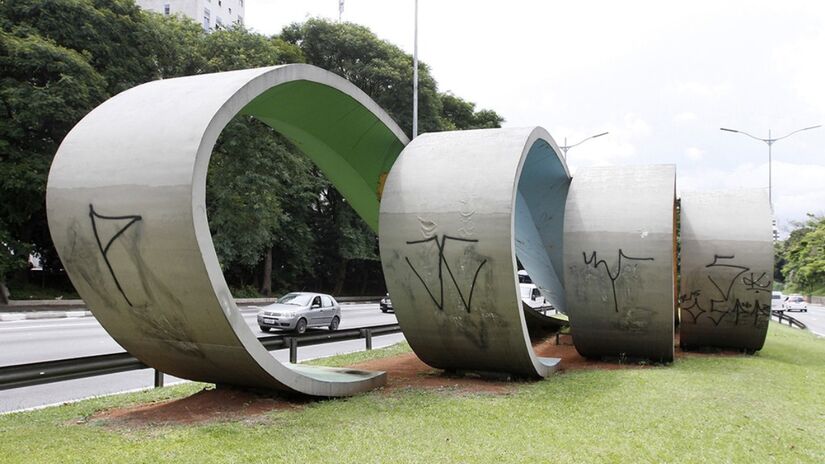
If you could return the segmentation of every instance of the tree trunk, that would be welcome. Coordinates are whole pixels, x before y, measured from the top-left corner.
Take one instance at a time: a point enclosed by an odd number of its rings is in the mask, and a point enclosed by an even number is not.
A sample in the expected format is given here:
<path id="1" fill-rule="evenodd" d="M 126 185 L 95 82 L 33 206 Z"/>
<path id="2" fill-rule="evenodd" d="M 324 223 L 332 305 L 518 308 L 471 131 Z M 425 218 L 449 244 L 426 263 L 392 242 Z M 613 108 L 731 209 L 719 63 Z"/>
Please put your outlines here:
<path id="1" fill-rule="evenodd" d="M 368 270 L 366 269 L 361 270 L 363 274 L 363 278 L 359 296 L 366 296 L 366 292 L 367 288 L 370 278 L 370 273 L 366 271 Z"/>
<path id="2" fill-rule="evenodd" d="M 263 278 L 262 287 L 261 293 L 266 297 L 270 297 L 272 293 L 272 270 L 273 252 L 271 246 L 267 250 L 265 257 Z"/>
<path id="3" fill-rule="evenodd" d="M 9 292 L 5 284 L 5 282 L 0 281 L 0 304 L 6 305 L 9 304 Z"/>
<path id="4" fill-rule="evenodd" d="M 336 273 L 336 282 L 333 291 L 333 296 L 340 296 L 343 290 L 344 284 L 345 282 L 348 259 L 342 257 Z"/>

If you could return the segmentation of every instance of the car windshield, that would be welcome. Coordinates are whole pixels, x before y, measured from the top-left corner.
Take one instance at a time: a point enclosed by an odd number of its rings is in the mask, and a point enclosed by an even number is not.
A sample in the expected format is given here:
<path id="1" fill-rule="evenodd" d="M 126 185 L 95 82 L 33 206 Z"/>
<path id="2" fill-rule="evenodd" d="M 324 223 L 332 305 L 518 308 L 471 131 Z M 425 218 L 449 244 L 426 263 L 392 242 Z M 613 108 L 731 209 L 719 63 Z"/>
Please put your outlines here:
<path id="1" fill-rule="evenodd" d="M 802 302 L 804 301 L 802 297 L 794 297 L 790 299 L 792 300 L 790 301 L 795 302 Z"/>
<path id="2" fill-rule="evenodd" d="M 529 298 L 531 293 L 531 288 L 526 286 L 522 286 L 520 290 L 521 292 L 521 298 Z"/>
<path id="3" fill-rule="evenodd" d="M 781 299 L 782 295 L 780 295 L 774 294 L 772 298 L 773 299 Z"/>
<path id="4" fill-rule="evenodd" d="M 311 300 L 313 295 L 308 294 L 296 293 L 290 293 L 280 298 L 277 302 L 280 304 L 285 304 L 301 306 L 307 306 Z"/>

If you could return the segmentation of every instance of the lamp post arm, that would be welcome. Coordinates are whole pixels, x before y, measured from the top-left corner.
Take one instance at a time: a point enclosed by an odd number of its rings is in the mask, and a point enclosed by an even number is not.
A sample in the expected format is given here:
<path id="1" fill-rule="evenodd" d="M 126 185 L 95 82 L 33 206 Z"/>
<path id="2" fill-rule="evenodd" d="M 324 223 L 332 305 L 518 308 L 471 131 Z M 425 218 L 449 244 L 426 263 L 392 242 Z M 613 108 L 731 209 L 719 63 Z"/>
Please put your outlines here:
<path id="1" fill-rule="evenodd" d="M 587 137 L 584 139 L 574 144 L 566 146 L 567 149 L 577 146 L 591 139 L 599 137 L 608 134 L 608 132 L 605 132 L 598 134 Z"/>
<path id="2" fill-rule="evenodd" d="M 777 138 L 772 140 L 774 142 L 783 139 L 787 138 L 799 132 L 803 131 L 818 128 L 823 126 L 820 125 L 814 125 L 816 126 L 812 126 L 795 130 L 786 135 Z"/>
<path id="3" fill-rule="evenodd" d="M 752 135 L 744 131 L 726 128 L 720 128 L 720 130 L 730 132 L 742 134 L 753 139 L 770 144 L 774 141 L 770 139 L 765 139 L 758 137 Z"/>

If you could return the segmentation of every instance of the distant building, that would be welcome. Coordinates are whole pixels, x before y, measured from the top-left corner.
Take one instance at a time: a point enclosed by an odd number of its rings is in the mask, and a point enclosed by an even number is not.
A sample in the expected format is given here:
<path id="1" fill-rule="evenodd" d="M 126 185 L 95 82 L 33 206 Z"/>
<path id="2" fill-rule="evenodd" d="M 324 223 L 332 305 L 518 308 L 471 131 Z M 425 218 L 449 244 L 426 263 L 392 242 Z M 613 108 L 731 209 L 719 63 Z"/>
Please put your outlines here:
<path id="1" fill-rule="evenodd" d="M 140 7 L 166 15 L 180 14 L 189 17 L 202 24 L 204 30 L 209 31 L 231 26 L 236 23 L 244 25 L 244 0 L 135 0 Z"/>
<path id="2" fill-rule="evenodd" d="M 775 218 L 773 218 L 772 221 L 772 229 L 774 243 L 775 242 L 779 240 L 779 232 L 777 226 L 777 222 Z"/>

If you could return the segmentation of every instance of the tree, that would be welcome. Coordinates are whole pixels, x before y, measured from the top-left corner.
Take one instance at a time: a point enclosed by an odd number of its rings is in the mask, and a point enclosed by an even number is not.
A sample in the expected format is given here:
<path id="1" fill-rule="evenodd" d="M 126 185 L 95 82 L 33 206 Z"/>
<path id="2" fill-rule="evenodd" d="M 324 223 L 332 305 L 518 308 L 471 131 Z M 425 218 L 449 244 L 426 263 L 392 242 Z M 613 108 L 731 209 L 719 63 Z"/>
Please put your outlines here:
<path id="1" fill-rule="evenodd" d="M 783 268 L 783 274 L 790 289 L 810 293 L 818 291 L 825 291 L 825 216 L 817 216 L 809 213 L 809 219 L 803 223 L 796 223 L 797 229 L 792 232 L 785 245 L 785 258 L 787 262 Z"/>
<path id="2" fill-rule="evenodd" d="M 264 294 L 271 295 L 273 268 L 279 257 L 274 256 L 275 246 L 280 243 L 282 254 L 298 259 L 297 255 L 282 249 L 285 244 L 312 250 L 309 234 L 301 234 L 300 244 L 295 236 L 285 242 L 284 237 L 291 234 L 286 226 L 301 227 L 290 223 L 284 199 L 296 200 L 308 191 L 319 191 L 309 178 L 309 165 L 302 161 L 303 156 L 271 128 L 249 116 L 239 115 L 224 129 L 213 152 L 207 183 L 208 210 L 216 251 L 224 268 L 243 285 L 249 270 L 258 268 L 263 259 L 263 267 L 257 286 Z M 201 43 L 198 55 L 204 60 L 203 72 L 217 72 L 266 66 L 303 61 L 300 49 L 277 38 L 268 38 L 237 26 L 209 34 Z M 288 192 L 294 192 L 298 198 L 288 198 Z M 294 214 L 294 206 L 288 209 Z"/>
<path id="3" fill-rule="evenodd" d="M 394 45 L 381 40 L 363 26 L 314 20 L 288 26 L 281 36 L 267 37 L 237 26 L 207 34 L 198 23 L 183 17 L 161 15 L 140 10 L 132 0 L 21 0 L 0 2 L 0 187 L 0 284 L 15 270 L 24 268 L 30 252 L 38 254 L 45 269 L 61 269 L 47 229 L 44 198 L 48 169 L 62 139 L 86 113 L 116 93 L 154 79 L 306 61 L 337 73 L 359 86 L 390 114 L 408 134 L 411 128 L 412 58 Z M 216 143 L 207 179 L 207 207 L 215 246 L 228 282 L 236 288 L 252 282 L 263 291 L 309 287 L 343 292 L 347 274 L 355 270 L 381 284 L 376 236 L 306 156 L 268 126 L 245 115 L 238 115 L 228 124 Z M 440 94 L 426 64 L 420 63 L 420 131 L 497 127 L 503 119 L 490 110 L 476 111 L 474 105 L 450 94 Z M 365 276 L 360 288 L 369 286 Z"/>
<path id="4" fill-rule="evenodd" d="M 45 212 L 45 192 L 48 170 L 59 144 L 71 128 L 88 112 L 113 94 L 171 72 L 169 63 L 180 55 L 167 56 L 182 40 L 168 40 L 176 27 L 194 37 L 194 29 L 179 22 L 150 21 L 151 16 L 137 7 L 132 0 L 21 0 L 13 2 L 0 2 L 0 112 L 0 168 L 0 214 L 7 234 L 18 243 L 26 243 L 38 254 L 45 268 L 59 269 L 60 265 L 48 231 Z M 178 67 L 175 72 L 191 72 L 193 67 Z"/>
<path id="5" fill-rule="evenodd" d="M 307 62 L 340 75 L 360 88 L 385 110 L 407 134 L 411 134 L 412 122 L 411 96 L 413 86 L 412 57 L 393 45 L 380 39 L 367 28 L 351 23 L 335 23 L 319 19 L 311 19 L 301 24 L 293 24 L 285 28 L 281 35 L 284 40 L 300 48 Z M 343 197 L 328 182 L 319 198 L 318 213 L 315 222 L 319 236 L 318 247 L 320 251 L 317 275 L 330 286 L 332 292 L 338 294 L 343 290 L 349 265 L 352 261 L 378 263 L 377 238 L 352 209 Z M 425 63 L 419 63 L 419 128 L 422 133 L 445 130 L 497 127 L 504 120 L 493 111 L 475 111 L 475 105 L 450 94 L 439 94 L 436 82 Z M 362 266 L 361 272 L 369 275 L 369 269 Z"/>
<path id="6" fill-rule="evenodd" d="M 381 40 L 366 27 L 350 23 L 335 23 L 319 19 L 310 19 L 304 23 L 287 26 L 280 35 L 282 39 L 299 47 L 307 62 L 340 75 L 359 87 L 390 115 L 407 134 L 411 134 L 412 122 L 411 98 L 413 86 L 412 57 L 388 42 Z M 440 118 L 441 106 L 436 83 L 432 77 L 426 64 L 419 62 L 419 128 L 422 133 L 441 130 Z"/>
<path id="7" fill-rule="evenodd" d="M 448 92 L 440 94 L 442 106 L 441 121 L 442 130 L 459 130 L 493 128 L 499 128 L 504 120 L 500 115 L 490 110 L 484 110 L 476 111 L 474 103 L 466 101 Z"/>
<path id="8" fill-rule="evenodd" d="M 16 252 L 14 261 L 27 258 L 31 250 L 48 257 L 55 256 L 45 217 L 45 189 L 48 170 L 55 152 L 62 138 L 85 113 L 104 99 L 105 83 L 101 75 L 90 66 L 85 56 L 73 50 L 62 47 L 24 28 L 12 28 L 12 32 L 0 32 L 0 115 L 0 173 L 0 227 L 5 235 L 6 246 L 0 246 L 0 260 L 8 261 L 11 249 Z M 6 267 L 5 272 L 0 269 L 0 282 L 4 281 L 10 269 Z"/>
<path id="9" fill-rule="evenodd" d="M 27 259 L 31 248 L 13 239 L 6 229 L 2 221 L 0 221 L 0 304 L 8 304 L 9 292 L 6 283 L 7 276 L 18 270 L 24 269 L 27 263 Z"/>

